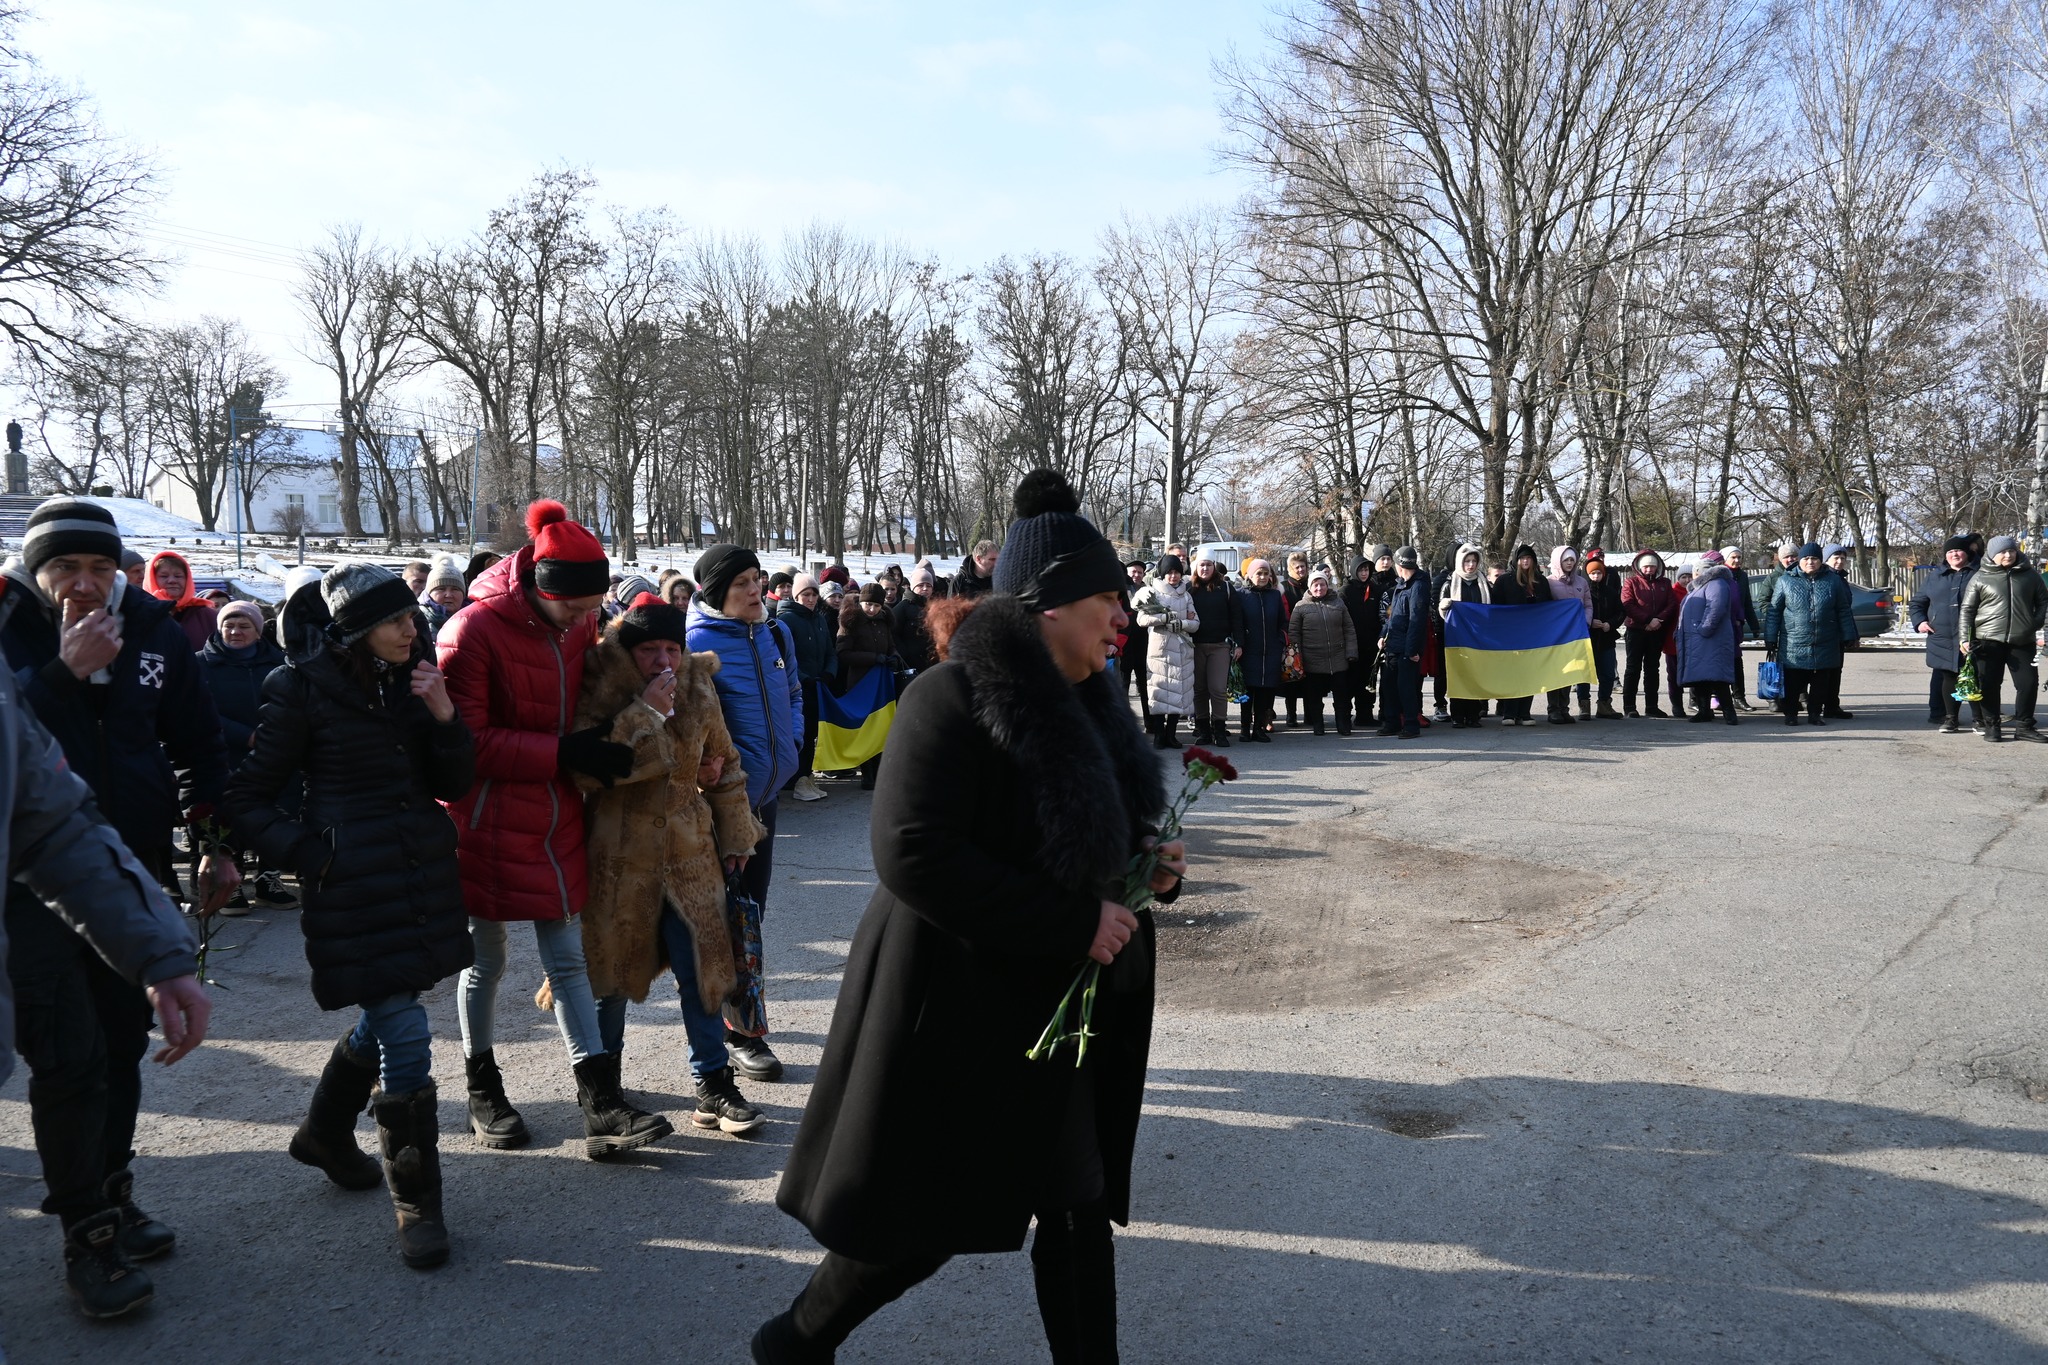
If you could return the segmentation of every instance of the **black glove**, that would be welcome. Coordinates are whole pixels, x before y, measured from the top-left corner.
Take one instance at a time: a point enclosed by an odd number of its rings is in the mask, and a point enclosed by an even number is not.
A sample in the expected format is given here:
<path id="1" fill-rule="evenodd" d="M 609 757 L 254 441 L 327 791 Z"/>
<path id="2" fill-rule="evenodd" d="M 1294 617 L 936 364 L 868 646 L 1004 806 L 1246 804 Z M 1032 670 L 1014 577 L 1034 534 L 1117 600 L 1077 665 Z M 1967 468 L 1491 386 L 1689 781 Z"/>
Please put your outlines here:
<path id="1" fill-rule="evenodd" d="M 558 741 L 558 763 L 562 768 L 598 779 L 607 787 L 631 774 L 633 763 L 633 750 L 629 746 L 605 740 L 606 726 L 595 726 L 564 736 Z"/>

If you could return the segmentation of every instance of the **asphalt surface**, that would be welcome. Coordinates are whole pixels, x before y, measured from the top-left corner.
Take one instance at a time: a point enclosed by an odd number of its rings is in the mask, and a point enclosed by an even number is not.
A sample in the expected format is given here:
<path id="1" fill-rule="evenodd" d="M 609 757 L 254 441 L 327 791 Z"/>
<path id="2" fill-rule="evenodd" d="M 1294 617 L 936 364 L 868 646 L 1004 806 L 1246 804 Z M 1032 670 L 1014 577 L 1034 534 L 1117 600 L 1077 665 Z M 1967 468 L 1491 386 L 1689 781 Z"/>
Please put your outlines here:
<path id="1" fill-rule="evenodd" d="M 1126 1361 L 2017 1361 L 2048 1356 L 2048 1046 L 2043 1040 L 2041 875 L 2048 870 L 2048 747 L 1937 735 L 1925 723 L 1925 672 L 1910 654 L 1854 658 L 1845 690 L 1855 721 L 1796 731 L 1760 715 L 1735 728 L 1651 720 L 1455 733 L 1441 727 L 1412 742 L 1298 734 L 1231 751 L 1246 774 L 1197 810 L 1197 888 L 1174 909 L 1132 1228 L 1118 1239 Z M 600 1166 L 583 1159 L 571 1078 L 551 1020 L 530 1006 L 538 962 L 518 933 L 499 1022 L 510 1091 L 540 1139 L 523 1153 L 483 1153 L 460 1127 L 461 1072 L 450 990 L 434 995 L 453 1263 L 424 1275 L 397 1262 L 384 1195 L 343 1193 L 284 1155 L 288 1135 L 342 1019 L 313 1007 L 292 913 L 250 916 L 224 933 L 214 1042 L 146 1083 L 138 1194 L 181 1234 L 150 1309 L 118 1325 L 86 1324 L 63 1301 L 54 1221 L 43 1217 L 20 1075 L 0 1095 L 0 1326 L 14 1362 L 744 1360 L 747 1334 L 798 1291 L 817 1250 L 771 1199 L 826 1026 L 844 949 L 872 883 L 864 796 L 837 782 L 828 801 L 784 811 L 767 932 L 773 1018 L 793 1083 L 747 1087 L 774 1120 L 755 1141 L 690 1132 L 680 1023 L 669 994 L 633 1011 L 626 1077 L 685 1130 L 634 1160 Z M 961 1259 L 869 1323 L 841 1360 L 1042 1362 L 1026 1257 Z"/>

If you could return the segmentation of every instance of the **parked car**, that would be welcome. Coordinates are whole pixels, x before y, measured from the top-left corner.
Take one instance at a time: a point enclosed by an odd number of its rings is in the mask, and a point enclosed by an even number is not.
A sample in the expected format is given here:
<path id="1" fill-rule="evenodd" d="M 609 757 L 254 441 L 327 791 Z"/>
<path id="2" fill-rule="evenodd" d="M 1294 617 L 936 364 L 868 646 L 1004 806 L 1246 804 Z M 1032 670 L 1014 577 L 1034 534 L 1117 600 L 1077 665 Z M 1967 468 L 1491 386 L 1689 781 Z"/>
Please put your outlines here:
<path id="1" fill-rule="evenodd" d="M 1894 603 L 1889 591 L 1860 585 L 1853 582 L 1849 584 L 1852 597 L 1852 611 L 1861 639 L 1884 634 L 1894 624 Z M 1760 625 L 1768 610 L 1773 577 L 1769 571 L 1751 574 L 1749 588 L 1756 623 L 1746 637 L 1752 640 L 1761 639 Z"/>

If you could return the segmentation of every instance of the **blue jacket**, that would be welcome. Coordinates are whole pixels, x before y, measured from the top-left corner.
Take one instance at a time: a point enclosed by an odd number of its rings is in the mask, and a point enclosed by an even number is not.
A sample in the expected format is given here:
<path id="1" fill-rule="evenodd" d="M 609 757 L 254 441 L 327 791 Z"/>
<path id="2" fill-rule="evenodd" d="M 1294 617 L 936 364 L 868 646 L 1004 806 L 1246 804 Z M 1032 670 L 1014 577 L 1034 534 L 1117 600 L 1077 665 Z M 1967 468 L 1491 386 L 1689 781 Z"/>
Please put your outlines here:
<path id="1" fill-rule="evenodd" d="M 708 612 L 701 602 L 693 599 L 688 613 L 687 641 L 690 651 L 715 653 L 722 664 L 715 680 L 726 725 L 748 775 L 748 804 L 758 810 L 798 774 L 798 753 L 805 726 L 801 680 L 787 626 L 779 622 L 745 623 Z"/>
<path id="2" fill-rule="evenodd" d="M 104 684 L 79 681 L 59 659 L 56 610 L 23 568 L 8 565 L 0 605 L 0 643 L 21 694 L 61 746 L 70 765 L 91 787 L 106 818 L 127 844 L 147 859 L 154 851 L 170 849 L 174 829 L 196 808 L 209 812 L 220 802 L 229 775 L 221 724 L 200 664 L 181 625 L 172 617 L 169 605 L 131 586 L 120 598 L 123 644 Z"/>
<path id="3" fill-rule="evenodd" d="M 1237 592 L 1237 641 L 1243 652 L 1241 667 L 1246 688 L 1277 689 L 1282 685 L 1282 668 L 1286 647 L 1287 610 L 1282 592 L 1277 588 L 1261 589 L 1248 587 Z"/>
<path id="4" fill-rule="evenodd" d="M 1399 583 L 1386 607 L 1386 624 L 1383 638 L 1386 657 L 1403 659 L 1424 653 L 1429 639 L 1429 611 L 1434 598 L 1427 575 L 1419 571 L 1404 583 Z"/>
<path id="5" fill-rule="evenodd" d="M 1853 615 L 1851 591 L 1845 578 L 1825 569 L 1814 577 L 1797 571 L 1782 574 L 1776 581 L 1766 616 L 1764 642 L 1785 667 L 1806 670 L 1829 670 L 1842 665 L 1844 643 L 1859 638 Z"/>

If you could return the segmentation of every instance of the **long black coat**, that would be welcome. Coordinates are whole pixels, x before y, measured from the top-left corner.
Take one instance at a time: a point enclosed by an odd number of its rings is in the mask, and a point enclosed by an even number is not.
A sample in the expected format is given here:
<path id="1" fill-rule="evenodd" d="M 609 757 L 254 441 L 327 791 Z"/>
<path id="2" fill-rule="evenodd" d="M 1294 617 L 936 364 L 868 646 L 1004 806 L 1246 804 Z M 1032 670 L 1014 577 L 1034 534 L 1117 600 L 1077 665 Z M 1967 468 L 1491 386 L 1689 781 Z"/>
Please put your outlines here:
<path id="1" fill-rule="evenodd" d="M 460 719 L 442 725 L 409 690 L 410 665 L 391 670 L 374 692 L 353 676 L 343 650 L 324 647 L 274 672 L 265 685 L 256 745 L 230 782 L 224 804 L 237 837 L 260 854 L 268 866 L 293 868 L 300 876 L 304 909 L 301 919 L 315 1000 L 324 1009 L 337 1009 L 401 992 L 424 991 L 474 961 L 456 858 L 456 826 L 438 803 L 459 800 L 472 787 L 475 763 L 472 736 Z M 276 808 L 276 796 L 299 771 L 306 781 L 303 815 L 296 819 Z M 414 659 L 427 657 L 424 630 Z"/>
<path id="2" fill-rule="evenodd" d="M 1105 1194 L 1112 1217 L 1128 1222 L 1131 1167 L 1146 1070 L 1153 1005 L 1153 931 L 1150 916 L 1104 976 L 1088 1065 L 1077 1071 L 1069 1051 L 1035 1064 L 1025 1058 L 1076 975 L 1096 931 L 1101 898 L 1120 896 L 1120 874 L 1166 803 L 1160 762 L 1108 674 L 1070 685 L 1056 672 L 1033 619 L 1012 597 L 989 596 L 953 635 L 949 659 L 912 682 L 898 707 L 870 826 L 879 885 L 856 932 L 819 1070 L 777 1202 L 829 1249 L 866 1261 L 1018 1249 L 1040 1196 L 1057 1176 L 1053 1142 L 1078 1083 L 1092 1083 Z"/>
<path id="3" fill-rule="evenodd" d="M 1977 566 L 1968 564 L 1960 570 L 1951 568 L 1944 562 L 1924 577 L 1920 590 L 1909 601 L 1909 623 L 1916 632 L 1923 622 L 1932 628 L 1925 638 L 1926 667 L 1934 671 L 1960 672 L 1960 607 L 1963 595 L 1977 571 Z"/>

